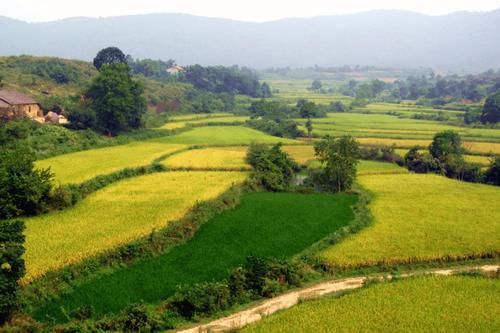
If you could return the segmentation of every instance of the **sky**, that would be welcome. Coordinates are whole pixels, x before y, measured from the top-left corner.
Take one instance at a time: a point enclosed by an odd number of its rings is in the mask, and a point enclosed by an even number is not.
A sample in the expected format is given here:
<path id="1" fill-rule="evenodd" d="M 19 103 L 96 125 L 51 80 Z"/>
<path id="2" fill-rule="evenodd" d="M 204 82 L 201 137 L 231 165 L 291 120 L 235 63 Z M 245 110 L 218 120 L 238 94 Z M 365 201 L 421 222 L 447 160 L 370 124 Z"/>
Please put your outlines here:
<path id="1" fill-rule="evenodd" d="M 371 10 L 388 9 L 408 10 L 433 15 L 441 15 L 458 11 L 488 11 L 500 8 L 500 0 L 306 0 L 290 0 L 286 1 L 266 0 L 0 0 L 2 3 L 0 7 L 0 16 L 5 16 L 31 22 L 49 21 L 78 16 L 102 17 L 154 13 L 184 13 L 202 16 L 219 17 L 246 21 L 261 22 L 274 20 L 287 17 L 311 17 L 315 16 L 347 14 Z"/>

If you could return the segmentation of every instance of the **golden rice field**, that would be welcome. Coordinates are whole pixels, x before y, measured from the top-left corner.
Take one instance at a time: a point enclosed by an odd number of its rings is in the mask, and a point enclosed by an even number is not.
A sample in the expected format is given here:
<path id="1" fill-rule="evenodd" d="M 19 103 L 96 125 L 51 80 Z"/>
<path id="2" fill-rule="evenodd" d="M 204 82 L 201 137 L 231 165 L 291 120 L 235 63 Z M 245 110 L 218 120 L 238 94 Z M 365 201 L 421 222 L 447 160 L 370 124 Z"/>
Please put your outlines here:
<path id="1" fill-rule="evenodd" d="M 245 161 L 248 147 L 236 146 L 232 147 L 216 147 L 210 148 L 189 150 L 172 156 L 161 163 L 164 165 L 173 168 L 190 168 L 211 169 L 220 168 L 230 170 L 250 169 L 250 167 Z M 302 145 L 300 146 L 284 146 L 281 148 L 292 156 L 298 163 L 303 164 L 315 158 L 314 153 L 314 147 Z"/>
<path id="2" fill-rule="evenodd" d="M 404 174 L 410 172 L 405 168 L 397 165 L 393 163 L 382 162 L 378 161 L 365 160 L 361 160 L 357 167 L 357 175 L 360 176 L 365 175 L 388 174 Z"/>
<path id="3" fill-rule="evenodd" d="M 186 148 L 186 145 L 176 144 L 169 144 L 147 141 L 112 147 L 89 150 L 75 153 L 67 154 L 44 160 L 37 161 L 36 166 L 40 168 L 50 168 L 55 175 L 55 181 L 62 184 L 73 183 L 80 183 L 99 175 L 105 175 L 126 168 L 145 166 L 150 164 L 157 158 Z"/>
<path id="4" fill-rule="evenodd" d="M 358 177 L 358 182 L 375 196 L 369 206 L 374 218 L 373 224 L 360 232 L 347 238 L 342 242 L 319 253 L 319 257 L 339 267 L 357 267 L 388 263 L 405 263 L 432 260 L 443 258 L 461 258 L 499 252 L 500 246 L 500 210 L 500 188 L 479 184 L 466 183 L 431 174 L 394 174 L 392 175 L 367 175 Z"/>
<path id="5" fill-rule="evenodd" d="M 246 169 L 250 169 L 249 165 L 245 163 L 246 152 L 247 148 L 241 147 L 224 147 L 222 148 L 216 148 L 196 149 L 187 151 L 173 156 L 162 162 L 165 166 L 173 168 L 222 168 L 230 170 Z"/>
<path id="6" fill-rule="evenodd" d="M 246 178 L 246 173 L 238 172 L 167 172 L 133 178 L 116 183 L 92 194 L 72 208 L 61 211 L 26 219 L 26 252 L 25 256 L 27 272 L 25 280 L 28 281 L 47 272 L 81 260 L 85 258 L 126 243 L 148 234 L 154 229 L 162 228 L 170 222 L 181 218 L 196 202 L 215 198 L 234 184 L 243 182 Z"/>
<path id="7" fill-rule="evenodd" d="M 416 146 L 426 147 L 430 145 L 431 140 L 424 140 L 402 139 L 378 138 L 355 138 L 361 145 L 372 145 L 389 146 L 394 145 L 399 148 L 410 148 Z M 464 146 L 467 150 L 474 153 L 485 154 L 500 154 L 500 143 L 484 142 L 477 142 L 465 141 Z"/>
<path id="8" fill-rule="evenodd" d="M 500 280 L 484 278 L 457 276 L 427 276 L 416 278 L 410 278 L 389 283 L 380 283 L 350 293 L 340 297 L 330 297 L 302 303 L 293 308 L 268 317 L 258 323 L 243 329 L 241 333 L 292 333 L 313 332 L 317 333 L 338 332 L 426 332 L 496 332 L 500 326 L 499 310 L 500 306 Z"/>

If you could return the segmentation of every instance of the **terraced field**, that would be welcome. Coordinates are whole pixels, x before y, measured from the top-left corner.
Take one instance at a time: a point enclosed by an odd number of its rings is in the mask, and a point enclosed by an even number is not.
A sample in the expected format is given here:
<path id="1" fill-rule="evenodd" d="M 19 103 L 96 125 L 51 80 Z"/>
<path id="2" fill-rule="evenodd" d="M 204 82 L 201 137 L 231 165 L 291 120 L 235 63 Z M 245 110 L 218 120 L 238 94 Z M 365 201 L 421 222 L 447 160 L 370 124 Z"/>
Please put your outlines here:
<path id="1" fill-rule="evenodd" d="M 115 247 L 148 234 L 154 229 L 164 227 L 170 222 L 181 218 L 196 202 L 215 198 L 235 183 L 241 183 L 246 177 L 246 173 L 230 172 L 168 172 L 139 177 L 119 182 L 91 195 L 72 208 L 32 218 L 26 219 L 26 253 L 25 257 L 27 269 L 26 282 L 51 270 L 60 268 L 68 264 L 78 262 L 84 258 Z"/>
<path id="2" fill-rule="evenodd" d="M 208 127 L 199 127 L 177 135 L 156 139 L 153 141 L 161 143 L 178 144 L 203 145 L 247 145 L 253 142 L 260 143 L 269 143 L 269 144 L 281 142 L 287 144 L 299 143 L 298 141 L 289 139 L 274 137 L 253 129 L 241 126 L 210 126 Z"/>
<path id="3" fill-rule="evenodd" d="M 165 166 L 173 168 L 214 169 L 239 170 L 244 169 L 250 169 L 250 167 L 245 161 L 248 147 L 236 146 L 230 147 L 217 147 L 191 150 L 177 154 L 169 158 L 162 162 Z M 301 146 L 285 146 L 281 148 L 288 153 L 299 163 L 304 164 L 309 161 L 315 159 L 313 146 L 299 145 Z"/>
<path id="4" fill-rule="evenodd" d="M 494 279 L 456 276 L 452 277 L 429 277 L 411 278 L 390 283 L 381 283 L 341 296 L 305 302 L 293 308 L 271 316 L 256 324 L 243 329 L 241 333 L 289 333 L 316 332 L 320 333 L 333 332 L 467 332 L 494 332 L 500 325 L 500 317 L 498 313 L 500 302 L 497 296 L 500 292 L 500 280 Z"/>
<path id="5" fill-rule="evenodd" d="M 394 145 L 398 148 L 410 148 L 415 146 L 419 146 L 425 148 L 429 146 L 432 140 L 397 139 L 383 138 L 358 138 L 356 139 L 361 145 L 376 146 L 390 146 Z M 484 154 L 489 155 L 500 154 L 500 143 L 480 142 L 476 142 L 466 141 L 464 143 L 464 147 L 467 151 L 478 154 Z"/>
<path id="6" fill-rule="evenodd" d="M 431 140 L 435 133 L 446 130 L 453 130 L 459 132 L 466 141 L 483 141 L 500 143 L 500 130 L 496 129 L 485 129 L 460 127 L 448 125 L 442 122 L 401 118 L 395 116 L 379 114 L 337 113 L 329 113 L 327 118 L 313 119 L 313 133 L 319 135 L 325 135 L 327 134 L 336 136 L 348 134 L 357 137 L 393 139 L 409 139 L 416 140 L 427 139 Z M 298 120 L 303 124 L 306 120 Z"/>
<path id="7" fill-rule="evenodd" d="M 154 302 L 161 301 L 173 293 L 178 284 L 189 284 L 204 281 L 220 280 L 227 277 L 230 268 L 242 264 L 249 255 L 286 258 L 299 253 L 315 242 L 350 222 L 354 216 L 350 207 L 357 201 L 356 196 L 343 194 L 338 195 L 320 194 L 305 195 L 294 193 L 250 193 L 243 196 L 241 204 L 233 210 L 227 211 L 203 225 L 192 240 L 174 248 L 163 256 L 145 260 L 74 288 L 72 292 L 36 311 L 36 316 L 42 320 L 47 314 L 63 322 L 66 318 L 60 309 L 65 309 L 67 313 L 82 305 L 92 305 L 98 315 L 119 310 L 130 304 L 138 301 Z M 230 178 L 229 174 L 220 174 Z"/>
<path id="8" fill-rule="evenodd" d="M 219 116 L 214 116 L 203 118 L 199 118 L 183 120 L 175 120 L 178 118 L 173 118 L 170 122 L 159 128 L 162 129 L 172 129 L 181 128 L 185 127 L 189 125 L 196 125 L 218 123 L 229 123 L 227 124 L 236 123 L 243 123 L 249 119 L 249 117 L 241 116 L 229 116 L 227 115 L 223 116 L 217 115 Z"/>
<path id="9" fill-rule="evenodd" d="M 368 205 L 374 217 L 374 223 L 359 233 L 348 238 L 342 242 L 321 252 L 318 256 L 332 264 L 343 268 L 385 264 L 404 263 L 433 260 L 444 258 L 469 258 L 494 253 L 498 254 L 500 247 L 500 239 L 494 236 L 500 234 L 500 191 L 498 187 L 460 182 L 436 175 L 404 174 L 394 174 L 390 175 L 367 175 L 358 177 L 360 184 L 374 194 L 374 201 Z"/>
<path id="10" fill-rule="evenodd" d="M 50 168 L 55 175 L 55 181 L 62 184 L 73 183 L 80 183 L 100 175 L 105 175 L 126 168 L 145 166 L 151 164 L 156 158 L 179 151 L 187 147 L 187 146 L 179 144 L 168 144 L 146 141 L 119 146 L 106 148 L 96 149 L 63 155 L 48 159 L 37 161 L 36 166 L 42 168 Z"/>

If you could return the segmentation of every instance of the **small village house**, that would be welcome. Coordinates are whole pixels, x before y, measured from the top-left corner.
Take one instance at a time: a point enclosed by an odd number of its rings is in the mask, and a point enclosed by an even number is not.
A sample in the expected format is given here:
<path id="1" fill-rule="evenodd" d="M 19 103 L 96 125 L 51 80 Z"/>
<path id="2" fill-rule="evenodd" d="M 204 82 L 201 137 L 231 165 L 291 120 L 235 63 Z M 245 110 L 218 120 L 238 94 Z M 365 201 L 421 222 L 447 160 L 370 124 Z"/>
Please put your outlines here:
<path id="1" fill-rule="evenodd" d="M 40 122 L 44 122 L 43 112 L 39 103 L 32 98 L 22 93 L 14 91 L 8 90 L 0 90 L 0 118 L 7 120 L 18 119 L 24 117 L 28 117 L 32 119 Z"/>
<path id="2" fill-rule="evenodd" d="M 173 65 L 173 66 L 167 69 L 166 71 L 171 75 L 177 75 L 185 71 L 185 68 L 181 66 L 177 65 Z"/>

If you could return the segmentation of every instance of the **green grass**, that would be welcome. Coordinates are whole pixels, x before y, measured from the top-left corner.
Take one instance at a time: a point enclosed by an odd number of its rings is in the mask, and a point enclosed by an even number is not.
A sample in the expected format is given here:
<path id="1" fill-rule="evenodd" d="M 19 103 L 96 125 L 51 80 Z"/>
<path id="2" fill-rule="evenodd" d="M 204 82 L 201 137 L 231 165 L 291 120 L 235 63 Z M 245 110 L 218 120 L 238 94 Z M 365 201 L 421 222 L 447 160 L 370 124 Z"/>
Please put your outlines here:
<path id="1" fill-rule="evenodd" d="M 166 143 L 186 144 L 207 145 L 228 145 L 249 144 L 253 142 L 262 143 L 276 143 L 280 142 L 287 143 L 297 143 L 297 141 L 289 139 L 274 137 L 253 129 L 241 126 L 210 126 L 208 127 L 200 127 L 180 134 L 175 136 L 166 137 L 154 140 L 157 142 Z"/>
<path id="2" fill-rule="evenodd" d="M 495 332 L 500 328 L 500 318 L 499 314 L 500 304 L 500 280 L 472 277 L 431 277 L 411 278 L 390 283 L 377 284 L 338 298 L 332 297 L 303 303 L 293 308 L 269 317 L 256 324 L 243 329 L 241 333 L 290 333 L 315 332 L 319 333 L 334 332 L 462 332 Z"/>
<path id="3" fill-rule="evenodd" d="M 99 175 L 105 175 L 126 168 L 130 168 L 144 166 L 151 164 L 155 159 L 163 155 L 173 153 L 186 147 L 187 146 L 176 144 L 165 144 L 147 141 L 143 141 L 120 146 L 89 150 L 75 153 L 67 154 L 36 162 L 36 166 L 40 168 L 50 168 L 55 175 L 55 181 L 62 184 L 73 183 L 80 183 L 90 179 Z"/>
<path id="4" fill-rule="evenodd" d="M 378 264 L 394 264 L 446 259 L 456 259 L 480 256 L 499 252 L 500 246 L 500 206 L 500 187 L 462 182 L 431 174 L 396 174 L 392 175 L 366 175 L 358 178 L 360 184 L 375 195 L 369 207 L 374 217 L 373 225 L 320 253 L 320 257 L 334 265 L 344 268 L 366 266 Z"/>
<path id="5" fill-rule="evenodd" d="M 246 256 L 253 255 L 267 257 L 290 257 L 304 250 L 310 245 L 350 222 L 354 216 L 350 206 L 356 202 L 357 197 L 352 195 L 303 194 L 283 193 L 251 193 L 243 196 L 241 205 L 211 220 L 200 229 L 192 240 L 175 248 L 163 256 L 140 262 L 132 266 L 74 288 L 73 292 L 64 296 L 36 312 L 36 317 L 52 316 L 60 320 L 64 320 L 60 307 L 69 311 L 83 305 L 92 305 L 98 315 L 119 310 L 130 304 L 142 300 L 148 302 L 158 302 L 171 295 L 178 284 L 188 284 L 225 278 L 231 268 L 244 263 Z"/>
<path id="6" fill-rule="evenodd" d="M 26 219 L 26 253 L 24 257 L 27 269 L 26 282 L 38 277 L 51 270 L 59 269 L 69 264 L 76 263 L 86 258 L 127 243 L 140 237 L 150 234 L 152 230 L 165 227 L 168 223 L 182 218 L 196 202 L 213 199 L 225 191 L 234 183 L 242 183 L 248 174 L 237 172 L 167 172 L 133 178 L 118 182 L 92 194 L 73 207 L 65 210 Z"/>

